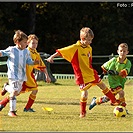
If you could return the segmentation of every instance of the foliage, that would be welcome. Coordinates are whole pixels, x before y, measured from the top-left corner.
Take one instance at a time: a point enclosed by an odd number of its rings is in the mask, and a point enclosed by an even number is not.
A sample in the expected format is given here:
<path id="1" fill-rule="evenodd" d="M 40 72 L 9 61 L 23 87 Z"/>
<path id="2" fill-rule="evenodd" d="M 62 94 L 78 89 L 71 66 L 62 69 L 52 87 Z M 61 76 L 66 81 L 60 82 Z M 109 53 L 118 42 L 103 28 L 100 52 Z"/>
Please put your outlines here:
<path id="1" fill-rule="evenodd" d="M 1 44 L 0 48 L 3 49 L 10 45 L 14 45 L 12 39 L 14 32 L 17 28 L 22 30 L 28 34 L 34 33 L 40 38 L 38 49 L 41 52 L 45 52 L 49 54 L 54 53 L 56 49 L 62 47 L 75 43 L 79 38 L 79 30 L 83 27 L 88 26 L 94 31 L 95 37 L 92 44 L 93 50 L 93 55 L 108 55 L 112 53 L 116 54 L 117 47 L 119 43 L 123 42 L 127 42 L 129 45 L 130 55 L 132 52 L 132 41 L 133 31 L 132 33 L 133 27 L 132 25 L 133 21 L 132 14 L 133 16 L 133 8 L 129 7 L 123 8 L 125 7 L 118 7 L 117 4 L 119 2 L 0 2 L 0 20 L 1 18 L 0 25 L 1 29 L 0 34 L 0 40 Z M 126 2 L 130 5 L 131 3 Z M 100 45 L 100 50 L 99 48 Z"/>
<path id="2" fill-rule="evenodd" d="M 127 104 L 127 108 L 130 114 L 125 117 L 121 118 L 118 118 L 114 117 L 113 112 L 114 106 L 109 105 L 109 102 L 95 107 L 91 110 L 87 110 L 87 116 L 84 118 L 79 118 L 79 103 L 80 93 L 78 89 L 78 86 L 75 85 L 75 81 L 73 79 L 71 80 L 67 79 L 69 80 L 57 80 L 57 82 L 53 84 L 53 83 L 49 84 L 42 82 L 43 81 L 38 82 L 39 86 L 39 92 L 38 92 L 36 101 L 33 107 L 36 112 L 32 113 L 27 113 L 23 112 L 23 109 L 28 99 L 28 97 L 30 93 L 21 94 L 21 95 L 17 97 L 17 112 L 18 116 L 15 118 L 11 118 L 7 115 L 9 108 L 9 103 L 0 113 L 0 127 L 1 131 L 12 132 L 10 131 L 17 132 L 21 131 L 26 132 L 26 131 L 35 132 L 43 132 L 50 131 L 54 132 L 63 131 L 92 132 L 96 131 L 101 132 L 99 131 L 113 132 L 117 131 L 128 132 L 133 131 L 132 120 L 133 116 L 132 99 L 132 84 L 133 84 L 132 80 L 128 80 L 125 87 L 125 92 Z M 96 86 L 87 91 L 89 92 L 88 103 L 87 108 L 93 96 L 102 96 L 102 94 L 100 90 Z M 53 112 L 46 112 L 41 108 L 43 107 L 49 107 L 53 108 Z M 2 78 L 1 81 L 1 86 L 7 79 Z M 103 81 L 108 85 L 107 81 L 104 79 Z"/>
<path id="3" fill-rule="evenodd" d="M 129 7 L 129 6 L 125 8 L 117 6 L 118 2 L 0 2 L 0 20 L 1 18 L 0 25 L 1 28 L 0 33 L 0 43 L 1 41 L 0 49 L 5 49 L 10 45 L 14 45 L 12 39 L 14 34 L 14 30 L 20 29 L 28 35 L 34 33 L 39 37 L 39 44 L 37 50 L 40 52 L 44 52 L 48 54 L 53 54 L 56 49 L 67 46 L 76 42 L 79 38 L 79 30 L 83 27 L 87 26 L 91 28 L 94 32 L 95 36 L 91 45 L 93 49 L 93 55 L 106 55 L 117 54 L 117 46 L 122 42 L 126 42 L 129 46 L 129 54 L 132 54 L 133 48 L 132 44 L 133 40 L 133 24 L 132 26 L 133 20 L 133 8 Z M 96 68 L 99 72 L 99 67 L 97 63 Z M 103 62 L 104 62 L 104 59 L 99 59 Z M 127 2 L 128 5 L 132 4 Z"/>

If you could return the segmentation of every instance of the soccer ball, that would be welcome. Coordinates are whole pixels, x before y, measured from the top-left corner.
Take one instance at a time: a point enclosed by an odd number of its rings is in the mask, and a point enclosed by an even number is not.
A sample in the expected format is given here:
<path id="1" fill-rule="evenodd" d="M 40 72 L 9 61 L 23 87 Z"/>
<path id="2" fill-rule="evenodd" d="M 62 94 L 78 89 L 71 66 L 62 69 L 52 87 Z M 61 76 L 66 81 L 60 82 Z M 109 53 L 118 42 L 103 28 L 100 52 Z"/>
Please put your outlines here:
<path id="1" fill-rule="evenodd" d="M 121 106 L 116 106 L 113 111 L 114 116 L 117 117 L 125 117 L 127 113 L 126 114 L 126 110 L 125 107 Z"/>

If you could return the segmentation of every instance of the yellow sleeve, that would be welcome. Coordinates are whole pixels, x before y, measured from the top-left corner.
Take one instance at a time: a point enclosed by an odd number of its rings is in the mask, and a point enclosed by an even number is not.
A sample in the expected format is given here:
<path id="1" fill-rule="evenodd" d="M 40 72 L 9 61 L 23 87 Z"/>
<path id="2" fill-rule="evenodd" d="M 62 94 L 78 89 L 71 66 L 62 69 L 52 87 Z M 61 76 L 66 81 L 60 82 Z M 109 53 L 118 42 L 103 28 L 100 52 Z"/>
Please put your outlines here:
<path id="1" fill-rule="evenodd" d="M 69 46 L 56 50 L 63 58 L 70 62 L 71 62 L 72 59 L 77 49 L 76 45 L 74 44 Z"/>
<path id="2" fill-rule="evenodd" d="M 43 61 L 39 53 L 37 53 L 37 55 L 36 59 L 39 60 L 40 60 L 40 64 L 38 65 L 34 65 L 34 69 L 40 70 L 41 71 L 45 71 L 43 70 L 47 67 L 46 66 Z"/>

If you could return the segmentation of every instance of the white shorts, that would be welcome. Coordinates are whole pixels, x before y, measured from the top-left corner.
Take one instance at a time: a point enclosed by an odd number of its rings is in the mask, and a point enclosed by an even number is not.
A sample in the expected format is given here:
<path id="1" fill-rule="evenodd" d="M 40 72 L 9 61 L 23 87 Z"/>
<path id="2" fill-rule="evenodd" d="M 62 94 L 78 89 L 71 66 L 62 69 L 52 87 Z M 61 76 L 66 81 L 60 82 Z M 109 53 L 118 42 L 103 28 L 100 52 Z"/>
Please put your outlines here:
<path id="1" fill-rule="evenodd" d="M 10 93 L 14 91 L 17 91 L 19 93 L 21 91 L 22 87 L 23 81 L 17 81 L 10 79 L 9 80 L 9 85 L 6 86 L 6 90 Z"/>

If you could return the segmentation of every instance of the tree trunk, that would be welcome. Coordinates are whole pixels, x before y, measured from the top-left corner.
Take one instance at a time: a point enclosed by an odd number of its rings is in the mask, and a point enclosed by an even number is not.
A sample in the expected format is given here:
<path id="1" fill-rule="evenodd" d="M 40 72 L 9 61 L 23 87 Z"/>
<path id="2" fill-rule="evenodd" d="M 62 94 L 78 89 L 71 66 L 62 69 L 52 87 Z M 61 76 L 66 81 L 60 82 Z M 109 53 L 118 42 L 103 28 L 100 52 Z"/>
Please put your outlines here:
<path id="1" fill-rule="evenodd" d="M 30 26 L 29 30 L 30 34 L 35 33 L 36 21 L 35 23 L 36 19 L 36 3 L 31 3 L 30 6 L 31 4 L 30 8 L 31 6 L 30 10 L 30 14 L 29 17 L 30 15 L 29 19 L 30 17 L 29 23 L 30 21 L 30 25 L 29 28 Z"/>

